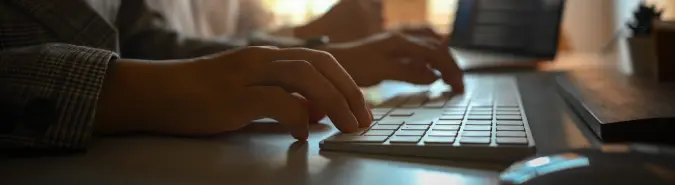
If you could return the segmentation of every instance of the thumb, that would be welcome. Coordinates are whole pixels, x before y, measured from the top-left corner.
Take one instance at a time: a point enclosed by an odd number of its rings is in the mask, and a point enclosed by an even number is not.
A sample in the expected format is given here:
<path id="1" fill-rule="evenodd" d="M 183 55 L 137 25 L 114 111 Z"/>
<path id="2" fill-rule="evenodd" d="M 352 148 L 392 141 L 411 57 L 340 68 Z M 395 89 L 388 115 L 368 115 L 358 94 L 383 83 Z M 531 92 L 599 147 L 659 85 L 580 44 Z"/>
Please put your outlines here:
<path id="1" fill-rule="evenodd" d="M 299 140 L 306 140 L 308 137 L 308 112 L 306 106 L 296 98 L 281 88 L 277 87 L 257 86 L 249 87 L 244 91 L 245 96 L 243 96 L 241 102 L 246 104 L 246 106 L 241 106 L 249 109 L 241 113 L 244 115 L 240 115 L 248 120 L 252 120 L 262 118 L 271 118 L 279 122 L 287 127 L 293 137 Z"/>
<path id="2" fill-rule="evenodd" d="M 315 124 L 322 120 L 326 115 L 326 113 L 322 111 L 321 110 L 317 105 L 312 103 L 309 101 L 303 96 L 297 93 L 292 93 L 292 96 L 296 98 L 305 105 L 308 110 L 309 119 L 309 123 L 311 124 Z"/>

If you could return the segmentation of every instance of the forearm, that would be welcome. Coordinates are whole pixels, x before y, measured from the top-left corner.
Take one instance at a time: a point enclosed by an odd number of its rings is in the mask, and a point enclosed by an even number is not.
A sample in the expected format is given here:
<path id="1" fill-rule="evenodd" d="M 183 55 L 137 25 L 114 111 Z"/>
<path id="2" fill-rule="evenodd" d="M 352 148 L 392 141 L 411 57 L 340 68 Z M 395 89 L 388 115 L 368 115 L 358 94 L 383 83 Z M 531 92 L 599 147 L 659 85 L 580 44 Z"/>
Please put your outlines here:
<path id="1" fill-rule="evenodd" d="M 275 30 L 268 32 L 269 35 L 284 37 L 290 37 L 302 39 L 307 39 L 316 37 L 321 36 L 326 36 L 330 31 L 326 29 L 332 27 L 330 25 L 326 25 L 321 21 L 313 20 L 304 24 L 296 26 L 289 26 L 278 28 Z"/>
<path id="2" fill-rule="evenodd" d="M 257 32 L 249 35 L 248 39 L 248 45 L 253 46 L 274 46 L 282 48 L 293 47 L 304 46 L 304 39 L 297 38 L 290 36 L 284 36 L 274 35 L 264 32 Z"/>
<path id="3" fill-rule="evenodd" d="M 163 17 L 149 8 L 143 0 L 123 0 L 119 9 L 125 13 L 119 13 L 115 23 L 119 33 L 121 55 L 125 58 L 130 58 L 154 60 L 180 59 L 191 58 L 215 53 L 227 50 L 238 48 L 246 45 L 246 43 L 231 39 L 211 40 L 205 40 L 197 38 L 189 38 L 182 35 L 169 27 Z"/>

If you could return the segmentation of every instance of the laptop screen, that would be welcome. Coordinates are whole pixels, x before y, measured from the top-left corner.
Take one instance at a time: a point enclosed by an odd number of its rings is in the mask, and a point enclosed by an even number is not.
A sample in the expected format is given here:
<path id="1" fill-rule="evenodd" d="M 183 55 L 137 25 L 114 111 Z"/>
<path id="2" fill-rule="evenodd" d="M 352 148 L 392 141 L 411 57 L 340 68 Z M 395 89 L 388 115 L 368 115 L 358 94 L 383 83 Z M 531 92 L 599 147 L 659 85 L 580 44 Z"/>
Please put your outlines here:
<path id="1" fill-rule="evenodd" d="M 522 55 L 540 57 L 555 57 L 558 49 L 559 32 L 564 4 L 564 0 L 459 0 L 455 17 L 454 26 L 449 44 L 451 47 L 494 51 Z"/>

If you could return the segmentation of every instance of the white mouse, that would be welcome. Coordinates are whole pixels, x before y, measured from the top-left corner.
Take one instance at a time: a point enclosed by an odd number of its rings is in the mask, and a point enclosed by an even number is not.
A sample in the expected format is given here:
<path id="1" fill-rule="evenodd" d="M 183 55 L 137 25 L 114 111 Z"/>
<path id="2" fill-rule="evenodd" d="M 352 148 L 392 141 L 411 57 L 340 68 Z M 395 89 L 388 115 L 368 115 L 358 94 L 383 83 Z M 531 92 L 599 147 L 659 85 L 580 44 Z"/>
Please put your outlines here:
<path id="1" fill-rule="evenodd" d="M 675 150 L 663 147 L 644 145 L 611 145 L 598 149 L 585 149 L 533 157 L 513 164 L 500 175 L 500 183 L 506 185 L 602 185 L 675 185 Z"/>

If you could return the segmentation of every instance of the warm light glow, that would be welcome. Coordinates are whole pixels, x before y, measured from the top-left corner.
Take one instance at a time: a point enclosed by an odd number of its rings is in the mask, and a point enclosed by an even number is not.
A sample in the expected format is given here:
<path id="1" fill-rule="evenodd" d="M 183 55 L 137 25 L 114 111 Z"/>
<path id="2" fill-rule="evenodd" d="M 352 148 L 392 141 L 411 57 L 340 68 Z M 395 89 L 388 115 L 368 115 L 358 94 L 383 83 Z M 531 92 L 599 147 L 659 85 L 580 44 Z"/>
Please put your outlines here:
<path id="1" fill-rule="evenodd" d="M 274 26 L 287 26 L 298 25 L 303 24 L 317 16 L 322 14 L 329 10 L 332 6 L 338 0 L 262 0 L 265 7 L 269 10 L 275 15 Z"/>
<path id="2" fill-rule="evenodd" d="M 429 185 L 453 185 L 474 184 L 467 182 L 469 179 L 465 177 L 460 174 L 444 173 L 434 171 L 426 170 L 420 170 L 414 173 L 415 180 L 414 184 Z"/>
<path id="3" fill-rule="evenodd" d="M 454 22 L 455 11 L 456 11 L 457 0 L 429 0 L 428 7 L 429 5 L 429 16 L 428 14 L 429 23 L 432 24 L 435 30 L 441 33 L 449 33 L 451 26 Z"/>
<path id="4" fill-rule="evenodd" d="M 326 12 L 339 0 L 262 0 L 267 9 L 268 9 L 275 14 L 274 26 L 278 26 L 301 25 Z M 429 10 L 428 21 L 437 31 L 444 33 L 448 32 L 450 26 L 454 19 L 454 14 L 457 0 L 425 0 L 428 1 Z M 425 1 L 423 0 L 414 0 L 417 1 Z M 382 0 L 386 3 L 387 0 Z"/>

